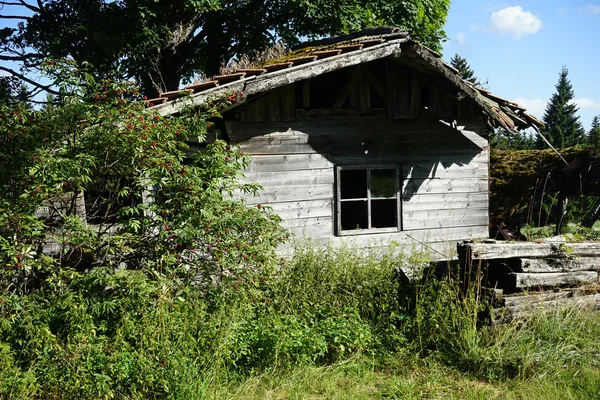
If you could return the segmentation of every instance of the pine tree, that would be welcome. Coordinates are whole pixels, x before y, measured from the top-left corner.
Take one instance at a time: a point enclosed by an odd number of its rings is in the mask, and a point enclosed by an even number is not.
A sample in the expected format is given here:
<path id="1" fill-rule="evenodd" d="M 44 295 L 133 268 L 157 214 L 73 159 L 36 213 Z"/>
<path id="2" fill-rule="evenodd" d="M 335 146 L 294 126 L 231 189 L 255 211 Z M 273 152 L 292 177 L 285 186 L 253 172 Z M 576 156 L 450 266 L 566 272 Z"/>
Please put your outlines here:
<path id="1" fill-rule="evenodd" d="M 600 150 L 600 116 L 594 116 L 591 124 L 591 128 L 588 134 L 588 142 L 589 146 L 597 150 Z"/>
<path id="2" fill-rule="evenodd" d="M 543 116 L 543 120 L 545 127 L 542 131 L 542 133 L 554 147 L 562 148 L 572 146 L 580 145 L 586 142 L 586 138 L 585 131 L 577 114 L 580 109 L 572 102 L 575 96 L 572 86 L 568 77 L 568 69 L 564 65 L 559 75 L 559 79 L 556 85 L 556 91 L 551 98 L 546 108 Z M 538 136 L 536 143 L 537 149 L 542 149 L 547 147 L 546 143 Z"/>
<path id="3" fill-rule="evenodd" d="M 471 68 L 466 59 L 457 54 L 455 54 L 452 58 L 450 62 L 452 66 L 458 70 L 461 77 L 463 79 L 474 84 L 476 86 L 481 87 L 482 84 L 475 75 L 473 70 Z"/>

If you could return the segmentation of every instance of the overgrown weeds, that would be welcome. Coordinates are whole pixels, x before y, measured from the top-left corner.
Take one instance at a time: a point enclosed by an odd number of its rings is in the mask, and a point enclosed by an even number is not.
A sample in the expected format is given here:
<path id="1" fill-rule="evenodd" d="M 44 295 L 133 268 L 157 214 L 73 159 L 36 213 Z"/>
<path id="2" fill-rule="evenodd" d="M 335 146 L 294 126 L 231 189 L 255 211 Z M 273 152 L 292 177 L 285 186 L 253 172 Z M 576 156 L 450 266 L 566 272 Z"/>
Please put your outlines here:
<path id="1" fill-rule="evenodd" d="M 234 397 L 247 393 L 249 397 L 301 397 L 315 394 L 309 381 L 322 377 L 319 394 L 328 398 L 341 398 L 345 386 L 358 397 L 418 398 L 428 386 L 427 396 L 437 397 L 452 381 L 461 386 L 466 379 L 487 383 L 466 390 L 453 389 L 452 396 L 467 397 L 480 392 L 493 397 L 507 385 L 525 390 L 524 382 L 535 382 L 547 392 L 552 381 L 558 390 L 571 391 L 573 399 L 584 395 L 598 396 L 600 341 L 600 317 L 590 312 L 572 309 L 532 316 L 501 327 L 491 327 L 481 322 L 486 303 L 476 290 L 465 291 L 452 272 L 439 279 L 426 273 L 426 257 L 416 253 L 410 259 L 391 250 L 370 256 L 353 249 L 321 250 L 304 246 L 282 271 L 268 275 L 249 275 L 204 291 L 164 278 L 151 278 L 138 271 L 122 271 L 116 274 L 100 267 L 85 275 L 67 270 L 48 279 L 40 289 L 25 295 L 6 293 L 0 297 L 0 391 L 2 398 L 170 398 L 184 399 Z M 402 279 L 402 269 L 409 264 L 424 272 L 424 279 L 410 283 Z"/>

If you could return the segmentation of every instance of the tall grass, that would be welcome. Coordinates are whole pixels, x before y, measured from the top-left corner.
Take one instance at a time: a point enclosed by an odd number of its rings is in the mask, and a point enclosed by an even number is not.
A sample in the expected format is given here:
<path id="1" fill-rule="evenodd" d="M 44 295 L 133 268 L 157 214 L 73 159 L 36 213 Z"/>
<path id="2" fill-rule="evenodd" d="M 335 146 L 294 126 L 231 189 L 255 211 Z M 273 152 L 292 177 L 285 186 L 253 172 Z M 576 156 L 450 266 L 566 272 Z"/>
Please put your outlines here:
<path id="1" fill-rule="evenodd" d="M 321 391 L 328 398 L 343 398 L 340 385 L 351 385 L 357 397 L 417 398 L 423 385 L 445 385 L 471 379 L 487 382 L 483 392 L 492 395 L 505 384 L 525 390 L 524 382 L 533 382 L 548 393 L 553 382 L 556 389 L 571 393 L 600 396 L 594 388 L 599 381 L 600 339 L 600 316 L 577 308 L 536 315 L 499 327 L 486 326 L 480 317 L 487 306 L 478 289 L 465 290 L 452 272 L 439 279 L 427 274 L 427 257 L 418 253 L 409 258 L 391 251 L 367 255 L 354 249 L 324 250 L 304 246 L 281 271 L 268 276 L 258 274 L 205 291 L 166 279 L 152 279 L 131 270 L 113 274 L 99 268 L 88 274 L 66 273 L 48 279 L 42 288 L 24 297 L 4 293 L 0 298 L 0 397 L 5 398 L 167 398 L 188 399 L 253 396 L 257 397 L 301 397 L 313 394 L 315 376 L 324 375 Z M 409 264 L 424 272 L 424 278 L 411 283 L 402 278 L 401 268 Z M 568 386 L 567 378 L 579 386 Z"/>

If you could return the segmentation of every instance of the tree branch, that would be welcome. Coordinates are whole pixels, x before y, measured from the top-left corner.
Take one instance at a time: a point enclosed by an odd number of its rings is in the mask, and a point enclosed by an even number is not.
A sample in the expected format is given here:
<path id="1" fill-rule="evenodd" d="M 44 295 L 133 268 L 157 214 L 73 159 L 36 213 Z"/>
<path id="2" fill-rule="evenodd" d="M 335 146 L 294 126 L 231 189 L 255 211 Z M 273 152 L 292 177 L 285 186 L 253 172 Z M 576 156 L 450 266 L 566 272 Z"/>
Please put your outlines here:
<path id="1" fill-rule="evenodd" d="M 29 21 L 31 20 L 31 17 L 24 16 L 10 15 L 0 15 L 0 19 L 19 19 Z"/>
<path id="2" fill-rule="evenodd" d="M 46 57 L 42 54 L 26 54 L 15 56 L 1 55 L 0 53 L 0 60 L 5 61 L 28 61 L 28 59 L 33 58 L 39 59 L 43 59 Z"/>
<path id="3" fill-rule="evenodd" d="M 0 1 L 0 5 L 18 6 L 22 6 L 34 12 L 39 12 L 40 8 L 31 5 L 27 3 L 23 0 L 19 0 L 18 2 Z M 39 6 L 39 2 L 38 0 L 38 4 Z"/>
<path id="4" fill-rule="evenodd" d="M 43 85 L 17 72 L 12 69 L 4 67 L 5 66 L 0 65 L 0 71 L 4 71 L 9 73 L 14 76 L 31 85 L 42 90 L 55 95 L 61 95 L 57 90 L 51 88 L 51 85 Z"/>

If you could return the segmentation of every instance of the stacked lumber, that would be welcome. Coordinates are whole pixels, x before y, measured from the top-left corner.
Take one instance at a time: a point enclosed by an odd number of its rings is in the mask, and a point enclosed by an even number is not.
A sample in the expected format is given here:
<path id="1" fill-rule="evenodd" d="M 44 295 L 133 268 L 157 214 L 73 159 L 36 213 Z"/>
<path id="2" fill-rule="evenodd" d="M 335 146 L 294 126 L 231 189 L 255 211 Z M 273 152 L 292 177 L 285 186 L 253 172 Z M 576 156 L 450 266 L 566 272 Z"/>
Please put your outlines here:
<path id="1" fill-rule="evenodd" d="M 525 290 L 568 287 L 575 287 L 587 284 L 594 284 L 599 282 L 600 265 L 600 242 L 568 243 L 563 239 L 552 238 L 542 242 L 514 242 L 488 241 L 480 243 L 466 243 L 467 262 L 487 262 L 489 270 L 503 266 L 510 266 L 507 272 L 514 286 L 505 289 Z"/>

